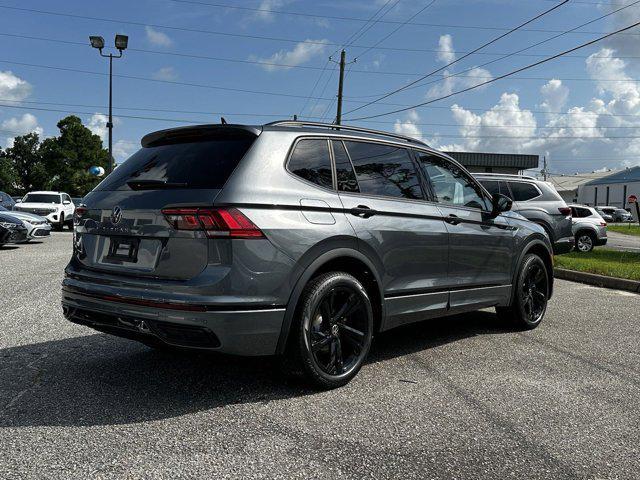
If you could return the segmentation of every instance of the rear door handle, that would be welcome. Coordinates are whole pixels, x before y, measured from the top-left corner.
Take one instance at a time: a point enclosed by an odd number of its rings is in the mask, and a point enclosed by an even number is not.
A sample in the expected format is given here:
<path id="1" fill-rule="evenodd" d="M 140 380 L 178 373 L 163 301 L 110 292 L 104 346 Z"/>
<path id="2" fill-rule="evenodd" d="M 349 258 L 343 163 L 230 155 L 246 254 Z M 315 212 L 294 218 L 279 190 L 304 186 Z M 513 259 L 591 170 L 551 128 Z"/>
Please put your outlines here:
<path id="1" fill-rule="evenodd" d="M 444 218 L 444 221 L 452 225 L 458 225 L 462 221 L 459 217 L 454 214 L 451 214 Z"/>
<path id="2" fill-rule="evenodd" d="M 350 209 L 350 213 L 355 216 L 357 216 L 365 219 L 370 217 L 376 214 L 377 212 L 369 207 L 365 205 L 358 205 L 358 206 Z"/>

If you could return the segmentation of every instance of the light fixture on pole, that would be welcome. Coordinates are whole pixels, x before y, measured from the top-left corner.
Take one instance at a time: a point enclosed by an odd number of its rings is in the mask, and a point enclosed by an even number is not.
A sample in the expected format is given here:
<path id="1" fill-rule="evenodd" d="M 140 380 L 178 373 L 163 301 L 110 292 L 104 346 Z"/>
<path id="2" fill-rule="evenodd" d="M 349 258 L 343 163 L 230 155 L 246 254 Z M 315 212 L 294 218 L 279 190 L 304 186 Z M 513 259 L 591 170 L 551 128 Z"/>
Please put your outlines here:
<path id="1" fill-rule="evenodd" d="M 119 34 L 116 34 L 115 39 L 115 47 L 119 52 L 118 56 L 111 53 L 104 55 L 102 51 L 106 45 L 102 36 L 90 36 L 89 38 L 92 47 L 98 49 L 102 57 L 109 58 L 109 116 L 107 124 L 108 132 L 108 140 L 109 164 L 108 173 L 112 173 L 114 166 L 114 161 L 112 147 L 113 120 L 112 115 L 112 62 L 114 58 L 121 58 L 123 55 L 123 51 L 128 47 L 128 36 Z"/>

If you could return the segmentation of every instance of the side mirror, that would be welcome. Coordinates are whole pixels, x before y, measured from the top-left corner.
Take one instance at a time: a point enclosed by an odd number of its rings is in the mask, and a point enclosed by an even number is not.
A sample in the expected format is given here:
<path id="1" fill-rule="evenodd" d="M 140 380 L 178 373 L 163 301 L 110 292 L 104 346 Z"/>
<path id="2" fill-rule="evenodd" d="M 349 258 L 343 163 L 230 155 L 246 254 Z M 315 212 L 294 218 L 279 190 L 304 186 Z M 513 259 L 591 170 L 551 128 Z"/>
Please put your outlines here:
<path id="1" fill-rule="evenodd" d="M 513 201 L 508 197 L 504 195 L 500 194 L 494 194 L 492 197 L 492 211 L 491 213 L 492 217 L 496 217 L 503 212 L 510 211 L 512 208 Z"/>
<path id="2" fill-rule="evenodd" d="M 65 205 L 70 205 L 71 203 L 70 201 L 66 200 L 62 202 L 64 206 Z"/>
<path id="3" fill-rule="evenodd" d="M 22 203 L 22 199 L 18 199 L 14 202 L 17 204 L 18 203 Z"/>

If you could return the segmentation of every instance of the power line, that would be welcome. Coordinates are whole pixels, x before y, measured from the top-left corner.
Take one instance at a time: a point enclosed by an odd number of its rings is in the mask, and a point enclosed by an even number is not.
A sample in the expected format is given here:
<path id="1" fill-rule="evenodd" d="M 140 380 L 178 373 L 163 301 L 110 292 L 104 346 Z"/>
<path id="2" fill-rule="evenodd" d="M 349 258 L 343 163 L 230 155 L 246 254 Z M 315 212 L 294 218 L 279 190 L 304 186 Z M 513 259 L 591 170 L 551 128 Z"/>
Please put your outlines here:
<path id="1" fill-rule="evenodd" d="M 533 17 L 525 22 L 518 25 L 507 32 L 494 38 L 474 49 L 470 52 L 461 57 L 457 58 L 443 66 L 438 68 L 403 86 L 386 93 L 379 97 L 365 104 L 355 108 L 345 113 L 348 114 L 360 110 L 398 93 L 435 74 L 442 71 L 472 55 L 476 52 L 481 50 L 497 42 L 514 32 L 550 13 L 554 11 L 561 6 L 567 3 L 570 0 L 563 0 L 562 2 Z"/>
<path id="2" fill-rule="evenodd" d="M 339 43 L 324 42 L 302 39 L 296 39 L 216 31 L 212 30 L 180 27 L 174 25 L 158 24 L 127 20 L 57 12 L 4 5 L 0 5 L 2 9 L 60 17 L 95 21 L 144 27 L 148 26 L 153 28 L 221 36 L 288 43 L 304 43 L 340 47 Z M 413 25 L 432 27 L 488 30 L 495 31 L 508 31 L 508 28 L 476 25 L 439 24 L 429 23 L 413 23 Z M 402 51 L 429 51 L 402 47 L 387 47 L 377 46 L 377 50 Z M 521 31 L 544 33 L 562 33 L 564 30 L 540 29 L 521 29 Z M 602 31 L 575 31 L 576 34 L 602 34 Z M 370 48 L 366 45 L 357 45 L 352 46 L 359 48 Z M 622 33 L 628 35 L 638 36 L 640 33 Z M 388 23 L 401 23 L 394 21 L 388 21 Z"/>
<path id="3" fill-rule="evenodd" d="M 640 0 L 637 1 L 598 17 L 571 29 L 548 38 L 511 53 L 503 55 L 499 58 L 495 59 L 462 71 L 462 72 L 446 75 L 439 79 L 412 86 L 410 84 L 403 89 L 409 90 L 421 87 L 456 77 L 465 77 L 461 74 L 471 72 L 475 69 L 482 68 L 518 54 L 554 40 L 579 29 L 615 14 L 625 9 L 640 3 Z"/>
<path id="4" fill-rule="evenodd" d="M 612 36 L 640 25 L 640 21 L 631 25 L 607 34 L 598 38 L 564 51 L 552 56 L 531 64 L 525 66 L 481 83 L 452 93 L 441 97 L 417 104 L 411 107 L 407 107 L 379 114 L 356 118 L 348 120 L 354 121 L 370 119 L 397 113 L 430 104 L 466 92 L 473 90 L 480 87 L 511 76 L 523 71 L 527 70 L 561 57 L 566 54 L 588 46 L 601 41 Z"/>

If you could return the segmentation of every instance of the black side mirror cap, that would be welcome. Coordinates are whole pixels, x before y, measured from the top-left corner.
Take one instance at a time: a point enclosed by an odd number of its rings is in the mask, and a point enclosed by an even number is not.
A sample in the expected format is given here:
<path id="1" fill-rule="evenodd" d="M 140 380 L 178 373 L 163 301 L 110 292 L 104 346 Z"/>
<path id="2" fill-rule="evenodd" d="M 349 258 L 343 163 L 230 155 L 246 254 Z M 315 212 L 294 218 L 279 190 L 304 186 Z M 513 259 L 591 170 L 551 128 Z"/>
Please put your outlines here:
<path id="1" fill-rule="evenodd" d="M 492 217 L 497 217 L 501 213 L 512 210 L 513 201 L 508 197 L 504 195 L 495 193 L 492 197 L 492 211 L 491 213 Z"/>

